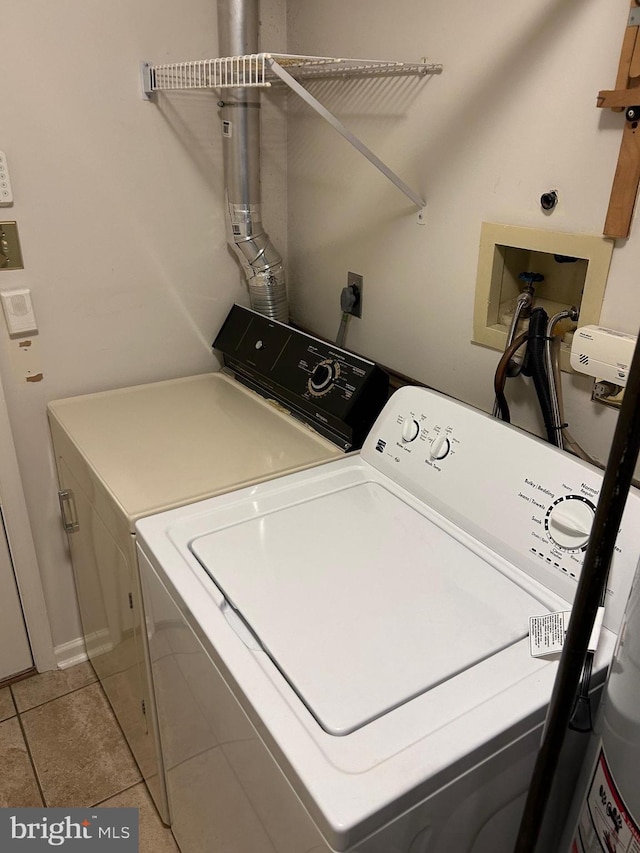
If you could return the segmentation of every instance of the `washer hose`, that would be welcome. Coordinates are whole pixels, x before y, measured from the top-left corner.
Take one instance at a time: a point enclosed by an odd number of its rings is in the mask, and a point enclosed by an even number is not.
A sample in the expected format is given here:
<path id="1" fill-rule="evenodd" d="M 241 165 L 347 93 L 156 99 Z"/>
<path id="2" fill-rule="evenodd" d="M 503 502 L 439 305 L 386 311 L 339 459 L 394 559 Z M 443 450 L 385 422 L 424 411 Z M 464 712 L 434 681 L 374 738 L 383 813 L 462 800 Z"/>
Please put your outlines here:
<path id="1" fill-rule="evenodd" d="M 497 417 L 499 415 L 502 420 L 509 423 L 510 421 L 510 412 L 504 391 L 506 380 L 509 375 L 509 366 L 516 351 L 522 346 L 527 343 L 529 333 L 525 332 L 515 338 L 505 350 L 499 362 L 495 373 L 494 380 L 495 401 L 493 414 Z"/>
<path id="2" fill-rule="evenodd" d="M 539 307 L 532 310 L 529 326 L 529 335 L 527 349 L 521 372 L 525 375 L 532 377 L 543 419 L 548 442 L 557 446 L 561 446 L 561 439 L 560 430 L 555 427 L 551 398 L 545 360 L 545 349 L 548 315 L 543 308 Z"/>
<path id="3" fill-rule="evenodd" d="M 532 281 L 543 281 L 543 276 L 532 273 L 521 273 L 519 277 L 527 282 L 527 286 L 518 297 L 507 335 L 505 351 L 510 348 L 515 339 L 517 329 L 521 318 L 528 317 L 533 304 L 534 292 Z M 523 362 L 519 363 L 512 359 L 516 350 L 510 350 L 512 355 L 507 364 L 504 380 L 501 379 L 503 391 L 506 378 L 515 378 L 521 371 Z M 497 399 L 495 399 L 492 414 L 495 418 L 499 416 L 504 420 L 509 420 L 501 414 L 501 408 Z M 496 371 L 495 383 L 498 383 L 498 376 Z M 502 359 L 497 368 L 501 370 Z"/>
<path id="4" fill-rule="evenodd" d="M 563 423 L 561 411 L 559 386 L 560 382 L 559 375 L 554 369 L 554 361 L 553 348 L 555 341 L 556 327 L 563 321 L 569 319 L 576 322 L 579 315 L 576 307 L 556 313 L 549 321 L 546 330 L 545 353 L 545 363 L 548 379 L 552 417 L 552 423 L 557 446 L 564 449 L 564 431 L 567 425 Z"/>

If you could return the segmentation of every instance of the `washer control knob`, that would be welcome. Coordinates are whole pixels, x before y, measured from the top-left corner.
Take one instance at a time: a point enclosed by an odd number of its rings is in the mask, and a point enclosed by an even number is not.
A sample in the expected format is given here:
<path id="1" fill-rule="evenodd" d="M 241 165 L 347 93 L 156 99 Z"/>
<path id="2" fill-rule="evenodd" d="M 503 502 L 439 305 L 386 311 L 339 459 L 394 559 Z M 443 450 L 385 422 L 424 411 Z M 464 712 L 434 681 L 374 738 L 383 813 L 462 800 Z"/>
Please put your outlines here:
<path id="1" fill-rule="evenodd" d="M 450 448 L 450 443 L 448 438 L 442 434 L 434 438 L 430 447 L 429 456 L 432 460 L 440 460 L 448 455 Z"/>
<path id="2" fill-rule="evenodd" d="M 588 543 L 595 513 L 595 507 L 589 500 L 578 495 L 569 495 L 555 501 L 548 509 L 545 520 L 545 528 L 548 535 L 558 547 L 567 550 L 583 550 Z"/>
<path id="3" fill-rule="evenodd" d="M 418 436 L 420 427 L 417 421 L 412 416 L 406 416 L 403 421 L 401 433 L 402 441 L 406 443 L 409 443 L 415 440 Z"/>

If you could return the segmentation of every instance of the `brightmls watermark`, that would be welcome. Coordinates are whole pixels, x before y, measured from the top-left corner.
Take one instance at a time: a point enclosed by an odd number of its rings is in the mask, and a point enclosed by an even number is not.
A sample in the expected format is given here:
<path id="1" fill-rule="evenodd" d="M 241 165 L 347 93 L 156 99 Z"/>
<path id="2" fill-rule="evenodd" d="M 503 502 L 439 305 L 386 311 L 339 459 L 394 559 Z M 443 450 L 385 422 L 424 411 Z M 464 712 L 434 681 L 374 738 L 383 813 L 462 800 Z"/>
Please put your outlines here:
<path id="1" fill-rule="evenodd" d="M 71 809 L 57 808 L 0 808 L 0 851 L 10 853 L 40 853 L 54 849 L 68 853 L 138 853 L 139 815 L 137 808 L 75 808 Z"/>

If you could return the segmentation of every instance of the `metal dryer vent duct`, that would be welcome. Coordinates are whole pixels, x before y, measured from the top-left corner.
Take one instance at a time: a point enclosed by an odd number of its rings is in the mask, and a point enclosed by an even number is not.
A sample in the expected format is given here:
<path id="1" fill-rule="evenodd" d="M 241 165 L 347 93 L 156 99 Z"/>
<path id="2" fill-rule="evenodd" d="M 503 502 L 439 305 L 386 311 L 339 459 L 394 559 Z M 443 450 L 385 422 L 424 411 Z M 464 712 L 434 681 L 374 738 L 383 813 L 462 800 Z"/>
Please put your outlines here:
<path id="1" fill-rule="evenodd" d="M 283 262 L 262 225 L 260 175 L 260 94 L 254 87 L 224 89 L 224 99 L 219 102 L 221 112 L 226 200 L 233 242 L 231 244 L 238 256 L 247 278 L 251 307 L 260 313 L 282 322 L 288 322 L 288 304 Z M 258 53 L 259 9 L 257 0 L 217 0 L 220 55 L 225 56 L 241 56 Z"/>

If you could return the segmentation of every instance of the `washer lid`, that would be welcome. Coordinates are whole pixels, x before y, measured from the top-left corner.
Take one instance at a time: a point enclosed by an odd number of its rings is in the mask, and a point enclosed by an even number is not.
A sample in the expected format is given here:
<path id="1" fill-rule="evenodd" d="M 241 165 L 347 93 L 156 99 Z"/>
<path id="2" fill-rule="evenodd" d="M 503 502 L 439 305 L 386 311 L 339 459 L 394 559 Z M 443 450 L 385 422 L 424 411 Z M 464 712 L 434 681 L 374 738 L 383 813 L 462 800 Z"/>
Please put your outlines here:
<path id="1" fill-rule="evenodd" d="M 529 616 L 548 609 L 491 565 L 379 483 L 367 482 L 282 508 L 196 538 L 189 547 L 322 727 L 331 734 L 345 735 L 527 636 Z"/>

